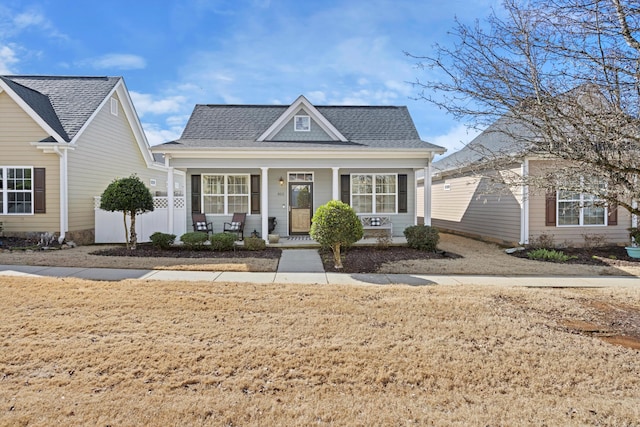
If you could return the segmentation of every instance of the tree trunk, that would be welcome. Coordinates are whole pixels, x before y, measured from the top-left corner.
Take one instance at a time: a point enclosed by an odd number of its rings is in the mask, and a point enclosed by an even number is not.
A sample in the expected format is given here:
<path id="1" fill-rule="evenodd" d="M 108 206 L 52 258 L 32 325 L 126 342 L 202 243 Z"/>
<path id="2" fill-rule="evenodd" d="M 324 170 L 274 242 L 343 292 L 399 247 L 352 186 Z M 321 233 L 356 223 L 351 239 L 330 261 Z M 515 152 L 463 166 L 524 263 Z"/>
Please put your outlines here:
<path id="1" fill-rule="evenodd" d="M 337 243 L 332 246 L 332 250 L 334 255 L 334 261 L 336 270 L 337 269 L 342 269 L 343 267 L 341 259 L 341 247 L 340 243 Z"/>
<path id="2" fill-rule="evenodd" d="M 129 248 L 129 234 L 126 222 L 127 216 L 127 212 L 125 211 L 123 211 L 123 218 L 125 233 L 125 241 L 127 249 Z"/>
<path id="3" fill-rule="evenodd" d="M 135 211 L 132 211 L 131 214 L 130 238 L 131 245 L 130 249 L 133 250 L 137 249 L 136 248 L 137 242 L 137 235 L 135 229 L 135 225 L 136 215 Z"/>

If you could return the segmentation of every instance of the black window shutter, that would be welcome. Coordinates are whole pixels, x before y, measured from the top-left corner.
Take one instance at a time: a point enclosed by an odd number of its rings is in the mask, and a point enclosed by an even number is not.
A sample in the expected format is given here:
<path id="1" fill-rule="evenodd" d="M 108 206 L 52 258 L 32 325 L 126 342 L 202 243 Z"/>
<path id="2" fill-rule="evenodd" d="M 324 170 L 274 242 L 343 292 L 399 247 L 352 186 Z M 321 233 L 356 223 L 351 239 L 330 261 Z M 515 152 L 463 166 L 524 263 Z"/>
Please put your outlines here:
<path id="1" fill-rule="evenodd" d="M 46 179 L 45 168 L 34 168 L 33 184 L 34 194 L 34 213 L 39 214 L 46 213 L 46 194 L 45 190 L 46 184 Z"/>
<path id="2" fill-rule="evenodd" d="M 350 175 L 341 175 L 341 200 L 342 202 L 350 205 Z"/>
<path id="3" fill-rule="evenodd" d="M 554 191 L 546 194 L 545 217 L 545 226 L 556 226 L 556 192 Z"/>
<path id="4" fill-rule="evenodd" d="M 618 225 L 618 213 L 617 204 L 613 203 L 609 205 L 608 216 L 608 224 L 609 226 L 613 226 Z"/>
<path id="5" fill-rule="evenodd" d="M 251 175 L 251 214 L 259 214 L 261 210 L 261 184 L 260 175 Z"/>
<path id="6" fill-rule="evenodd" d="M 191 175 L 191 209 L 193 213 L 201 213 L 201 175 Z"/>
<path id="7" fill-rule="evenodd" d="M 407 190 L 408 182 L 406 174 L 399 174 L 398 177 L 398 209 L 399 213 L 408 213 L 408 205 Z"/>

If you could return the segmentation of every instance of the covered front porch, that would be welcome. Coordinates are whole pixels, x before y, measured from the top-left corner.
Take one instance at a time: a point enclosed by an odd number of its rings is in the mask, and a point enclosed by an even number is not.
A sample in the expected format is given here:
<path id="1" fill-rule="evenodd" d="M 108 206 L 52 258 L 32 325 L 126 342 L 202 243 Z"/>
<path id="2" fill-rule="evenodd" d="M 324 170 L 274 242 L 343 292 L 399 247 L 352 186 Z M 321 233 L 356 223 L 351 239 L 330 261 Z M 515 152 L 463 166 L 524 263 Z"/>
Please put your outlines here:
<path id="1" fill-rule="evenodd" d="M 201 164 L 197 167 L 179 168 L 187 177 L 187 206 L 185 222 L 187 231 L 193 230 L 191 213 L 204 213 L 215 233 L 223 231 L 225 222 L 230 222 L 234 212 L 246 212 L 244 236 L 258 235 L 272 245 L 276 244 L 267 241 L 269 234 L 278 234 L 281 240 L 278 244 L 296 245 L 315 244 L 308 237 L 312 217 L 317 208 L 331 200 L 341 200 L 353 205 L 369 198 L 372 212 L 358 213 L 367 216 L 388 216 L 393 223 L 393 241 L 404 239 L 402 231 L 408 226 L 418 224 L 417 207 L 418 202 L 426 213 L 431 211 L 430 185 L 422 187 L 418 196 L 416 183 L 418 176 L 430 176 L 430 167 L 410 168 L 395 165 L 389 160 L 373 167 L 362 168 L 355 164 L 339 166 L 317 167 L 317 163 L 325 163 L 322 159 L 314 161 L 308 160 L 295 162 L 300 166 L 256 167 L 207 167 Z M 378 197 L 374 194 L 353 195 L 350 182 L 361 177 L 373 177 L 373 187 L 380 176 L 388 177 L 392 190 Z M 376 204 L 380 197 L 390 201 L 389 212 L 376 213 Z M 170 163 L 180 165 L 180 161 L 176 159 Z M 169 174 L 175 173 L 173 167 L 169 167 Z M 365 239 L 365 241 L 375 243 L 375 239 Z"/>

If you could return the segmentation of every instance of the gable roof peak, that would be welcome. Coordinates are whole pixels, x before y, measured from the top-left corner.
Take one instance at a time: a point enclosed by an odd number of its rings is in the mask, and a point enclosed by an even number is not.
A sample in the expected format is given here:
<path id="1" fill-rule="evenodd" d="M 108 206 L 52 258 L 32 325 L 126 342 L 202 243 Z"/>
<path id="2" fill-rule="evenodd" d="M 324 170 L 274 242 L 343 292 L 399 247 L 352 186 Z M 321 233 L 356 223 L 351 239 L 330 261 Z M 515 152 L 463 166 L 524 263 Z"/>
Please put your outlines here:
<path id="1" fill-rule="evenodd" d="M 257 140 L 259 142 L 271 139 L 286 125 L 301 108 L 304 108 L 307 113 L 326 133 L 332 140 L 337 141 L 346 142 L 349 140 L 312 104 L 304 95 L 300 95 L 286 110 Z"/>
<path id="2" fill-rule="evenodd" d="M 29 110 L 52 134 L 60 142 L 71 142 L 76 136 L 98 108 L 115 89 L 118 84 L 122 81 L 122 77 L 92 76 L 58 76 L 36 75 L 0 75 L 0 86 L 4 86 L 14 97 L 23 103 L 23 107 Z"/>

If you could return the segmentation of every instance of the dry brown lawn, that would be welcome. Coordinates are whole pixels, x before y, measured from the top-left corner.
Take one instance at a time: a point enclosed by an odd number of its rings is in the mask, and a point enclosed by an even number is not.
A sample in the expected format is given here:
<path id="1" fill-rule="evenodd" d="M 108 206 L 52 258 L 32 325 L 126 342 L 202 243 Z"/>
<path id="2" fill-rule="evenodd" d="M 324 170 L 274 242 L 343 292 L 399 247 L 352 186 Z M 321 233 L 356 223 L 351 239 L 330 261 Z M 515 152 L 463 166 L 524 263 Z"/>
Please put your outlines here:
<path id="1" fill-rule="evenodd" d="M 327 286 L 133 281 L 95 282 L 71 279 L 0 277 L 0 337 L 0 425 L 215 425 L 519 425 L 585 425 L 640 426 L 640 351 L 603 341 L 617 330 L 616 312 L 624 312 L 632 333 L 640 316 L 640 289 L 540 289 L 487 287 Z"/>
<path id="2" fill-rule="evenodd" d="M 264 272 L 276 271 L 279 259 L 259 258 L 171 258 L 108 256 L 95 255 L 94 252 L 112 246 L 106 245 L 87 245 L 65 250 L 42 251 L 24 251 L 0 252 L 0 264 L 17 265 L 30 265 L 95 268 L 155 269 L 160 270 L 209 271 L 241 271 Z"/>

